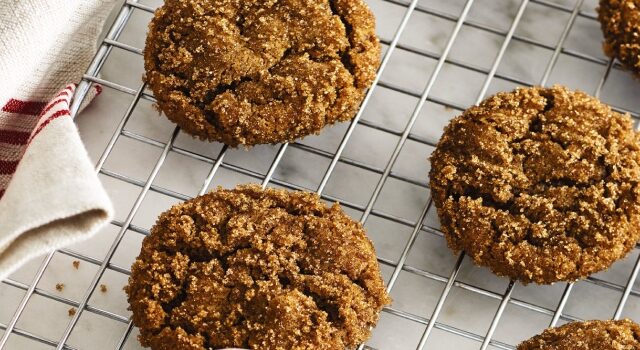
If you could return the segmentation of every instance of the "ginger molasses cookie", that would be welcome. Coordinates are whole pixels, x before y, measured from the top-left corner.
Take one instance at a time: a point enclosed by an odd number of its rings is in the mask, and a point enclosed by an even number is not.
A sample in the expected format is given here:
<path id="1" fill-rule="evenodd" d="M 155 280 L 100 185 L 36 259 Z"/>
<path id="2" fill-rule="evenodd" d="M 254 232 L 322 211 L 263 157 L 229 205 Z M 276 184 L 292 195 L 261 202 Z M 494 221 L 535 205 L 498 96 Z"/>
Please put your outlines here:
<path id="1" fill-rule="evenodd" d="M 469 109 L 449 123 L 431 158 L 430 180 L 433 198 L 448 245 L 455 251 L 464 251 L 479 265 L 488 266 L 498 275 L 511 277 L 525 283 L 534 282 L 542 284 L 580 279 L 606 268 L 629 252 L 640 237 L 640 136 L 633 131 L 631 119 L 614 111 L 594 98 L 578 91 L 571 91 L 561 86 L 550 88 L 521 88 L 511 92 L 498 94 Z"/>
<path id="2" fill-rule="evenodd" d="M 615 321 L 609 320 L 605 321 L 593 320 L 595 321 L 574 322 L 555 328 L 549 328 L 542 333 L 520 344 L 516 350 L 634 350 L 640 349 L 640 326 L 631 320 L 625 319 L 626 320 Z"/>
<path id="3" fill-rule="evenodd" d="M 605 39 L 604 50 L 609 57 L 616 58 L 627 68 L 633 72 L 636 76 L 640 76 L 640 3 L 636 0 L 600 0 L 598 10 L 598 16 Z"/>
<path id="4" fill-rule="evenodd" d="M 352 119 L 375 76 L 379 63 L 380 45 L 375 33 L 375 18 L 363 0 L 283 0 L 279 1 L 205 0 L 166 0 L 151 22 L 144 52 L 146 79 L 165 115 L 189 133 L 204 140 L 223 142 L 231 146 L 285 142 L 318 132 L 326 125 Z"/>
<path id="5" fill-rule="evenodd" d="M 135 263 L 126 290 L 135 325 L 139 327 L 141 345 L 157 349 L 216 349 L 230 347 L 257 349 L 351 349 L 368 338 L 383 306 L 390 302 L 382 281 L 373 246 L 361 225 L 347 216 L 337 203 L 328 208 L 315 194 L 271 189 L 262 190 L 259 185 L 244 185 L 232 190 L 220 189 L 178 205 L 160 215 L 149 236 L 144 239 L 141 252 Z"/>

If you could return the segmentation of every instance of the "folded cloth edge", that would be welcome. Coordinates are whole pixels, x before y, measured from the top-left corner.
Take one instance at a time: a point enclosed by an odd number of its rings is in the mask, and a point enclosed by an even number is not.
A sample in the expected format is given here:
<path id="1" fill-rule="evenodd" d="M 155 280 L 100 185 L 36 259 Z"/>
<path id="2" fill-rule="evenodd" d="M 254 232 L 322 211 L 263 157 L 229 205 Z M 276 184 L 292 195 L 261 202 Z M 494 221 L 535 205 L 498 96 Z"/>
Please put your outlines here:
<path id="1" fill-rule="evenodd" d="M 114 211 L 110 200 L 98 177 L 81 140 L 76 125 L 68 114 L 59 112 L 69 110 L 69 98 L 42 116 L 43 123 L 36 131 L 0 203 L 0 280 L 6 277 L 30 258 L 56 249 L 68 244 L 89 238 L 112 220 Z"/>
<path id="2" fill-rule="evenodd" d="M 77 215 L 55 221 L 46 225 L 41 226 L 22 234 L 7 247 L 0 255 L 0 280 L 4 279 L 31 259 L 69 244 L 79 242 L 78 233 L 82 233 L 84 235 L 82 239 L 88 239 L 102 227 L 102 221 L 106 220 L 109 214 L 100 209 L 88 210 Z"/>

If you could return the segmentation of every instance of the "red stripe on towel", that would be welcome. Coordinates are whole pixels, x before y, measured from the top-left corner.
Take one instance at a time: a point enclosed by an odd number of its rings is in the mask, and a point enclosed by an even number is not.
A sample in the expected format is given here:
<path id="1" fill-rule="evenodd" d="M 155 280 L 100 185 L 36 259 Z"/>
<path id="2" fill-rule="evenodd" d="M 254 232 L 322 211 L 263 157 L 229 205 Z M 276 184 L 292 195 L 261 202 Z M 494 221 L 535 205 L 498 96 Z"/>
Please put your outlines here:
<path id="1" fill-rule="evenodd" d="M 30 133 L 10 130 L 0 130 L 0 143 L 6 143 L 16 145 L 22 145 L 27 143 L 29 139 Z"/>
<path id="2" fill-rule="evenodd" d="M 56 112 L 50 116 L 43 122 L 38 127 L 31 138 L 32 139 L 40 133 L 44 127 L 45 127 L 53 120 L 63 116 L 68 116 L 70 115 L 70 111 L 68 109 L 64 109 Z"/>
<path id="3" fill-rule="evenodd" d="M 67 102 L 68 100 L 68 98 L 64 97 L 60 98 L 59 98 L 53 101 L 41 112 L 40 116 L 42 116 L 48 112 L 52 109 L 57 105 L 62 102 Z"/>
<path id="4" fill-rule="evenodd" d="M 19 161 L 6 161 L 0 160 L 0 175 L 13 174 L 15 171 L 17 167 Z"/>
<path id="5" fill-rule="evenodd" d="M 10 99 L 7 103 L 2 109 L 2 111 L 10 113 L 30 115 L 38 115 L 47 104 L 47 102 L 23 101 L 15 99 Z"/>

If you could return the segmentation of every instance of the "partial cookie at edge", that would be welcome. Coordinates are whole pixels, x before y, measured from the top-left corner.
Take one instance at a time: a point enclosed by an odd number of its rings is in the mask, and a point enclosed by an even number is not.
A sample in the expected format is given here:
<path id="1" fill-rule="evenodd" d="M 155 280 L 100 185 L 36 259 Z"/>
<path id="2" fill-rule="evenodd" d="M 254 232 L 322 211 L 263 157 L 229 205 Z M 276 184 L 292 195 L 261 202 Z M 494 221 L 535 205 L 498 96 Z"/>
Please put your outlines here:
<path id="1" fill-rule="evenodd" d="M 526 341 L 517 346 L 517 350 L 625 350 L 640 349 L 640 326 L 629 319 L 616 321 L 610 320 L 605 321 L 593 320 L 595 321 L 574 322 L 555 328 L 550 328 Z"/>
<path id="2" fill-rule="evenodd" d="M 598 17 L 605 40 L 604 45 L 604 50 L 607 55 L 612 58 L 616 58 L 628 69 L 633 72 L 636 77 L 640 77 L 640 38 L 638 35 L 640 32 L 640 11 L 637 1 L 629 0 L 600 0 L 598 10 Z"/>

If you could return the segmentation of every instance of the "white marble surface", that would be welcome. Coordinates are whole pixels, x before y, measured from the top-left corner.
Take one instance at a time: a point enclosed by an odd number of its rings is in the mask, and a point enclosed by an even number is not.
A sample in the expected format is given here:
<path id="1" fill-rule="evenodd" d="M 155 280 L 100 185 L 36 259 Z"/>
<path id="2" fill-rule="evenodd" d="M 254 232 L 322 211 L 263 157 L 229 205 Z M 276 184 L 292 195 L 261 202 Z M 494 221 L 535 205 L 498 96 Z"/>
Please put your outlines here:
<path id="1" fill-rule="evenodd" d="M 494 33 L 507 31 L 521 2 L 516 0 L 475 0 L 469 15 L 469 25 L 464 25 L 450 52 L 450 60 L 486 71 L 490 68 L 505 36 Z M 486 75 L 447 62 L 438 76 L 430 97 L 450 103 L 454 108 L 427 101 L 412 130 L 413 135 L 435 143 L 447 121 L 476 100 Z M 493 338 L 512 345 L 544 329 L 552 316 L 522 307 L 522 302 L 554 310 L 566 285 L 561 283 L 552 286 L 516 285 L 513 297 L 521 303 L 508 305 Z M 421 0 L 419 5 L 444 15 L 439 17 L 420 12 L 414 12 L 400 41 L 401 45 L 438 55 L 442 52 L 455 23 L 441 17 L 457 17 L 464 5 L 462 0 Z M 76 120 L 92 159 L 97 161 L 133 97 L 105 87 L 104 93 Z M 456 286 L 452 290 L 438 319 L 441 324 L 484 336 L 499 305 L 498 299 Z M 81 299 L 99 266 L 83 260 L 78 271 L 72 267 L 72 257 L 57 253 L 37 287 L 73 303 Z M 424 318 L 430 317 L 444 286 L 442 282 L 403 270 L 391 294 L 394 299 L 393 308 Z M 120 137 L 105 165 L 105 169 L 144 182 L 158 159 L 161 149 L 126 137 Z M 539 83 L 553 51 L 515 39 L 509 44 L 497 73 L 530 83 Z M 171 151 L 153 184 L 189 196 L 196 195 L 212 165 Z M 17 323 L 19 328 L 54 341 L 58 340 L 67 324 L 69 305 L 36 294 Z M 428 188 L 389 178 L 375 204 L 375 209 L 412 222 L 417 219 L 429 196 Z M 419 94 L 437 65 L 435 60 L 397 48 L 381 78 L 384 83 L 400 86 Z M 362 118 L 397 131 L 403 130 L 417 102 L 417 98 L 378 86 Z M 516 33 L 516 37 L 533 39 L 551 47 L 556 45 L 570 14 L 532 1 L 527 7 Z M 385 167 L 399 139 L 396 135 L 358 125 L 344 152 L 345 157 L 379 168 Z M 125 330 L 127 325 L 85 310 L 69 340 L 69 345 L 79 349 L 113 349 Z M 611 318 L 622 292 L 586 282 L 576 284 L 564 311 L 578 318 Z M 366 205 L 379 178 L 378 174 L 339 162 L 325 190 L 325 194 L 362 206 Z M 327 159 L 290 146 L 273 177 L 314 191 L 329 165 Z M 426 325 L 384 312 L 368 344 L 378 349 L 413 349 L 417 344 Z M 421 231 L 408 256 L 407 265 L 444 277 L 450 274 L 455 259 L 441 237 Z M 561 54 L 548 83 L 559 83 L 593 93 L 605 70 L 604 65 Z M 397 262 L 412 228 L 372 215 L 365 224 L 380 257 Z M 135 89 L 141 85 L 142 61 L 140 56 L 114 48 L 102 69 L 102 78 Z M 604 101 L 632 111 L 640 111 L 640 84 L 627 73 L 614 68 L 601 93 Z M 141 100 L 124 130 L 163 142 L 169 139 L 173 126 L 158 114 L 147 100 Z M 96 290 L 89 301 L 91 306 L 126 317 L 130 315 L 123 290 L 127 276 L 108 268 L 100 282 L 108 286 L 106 294 Z M 433 147 L 409 139 L 393 168 L 394 173 L 426 184 L 429 167 L 427 158 Z M 602 60 L 600 27 L 594 19 L 579 16 L 563 47 Z M 265 175 L 278 150 L 278 146 L 259 146 L 248 150 L 231 150 L 224 162 Z M 121 221 L 127 216 L 141 188 L 104 175 L 100 175 L 116 206 L 116 219 Z M 487 269 L 474 267 L 466 259 L 457 280 L 502 295 L 508 283 L 507 279 L 494 277 Z M 378 32 L 383 39 L 391 40 L 406 8 L 381 0 L 367 0 L 378 17 Z M 133 220 L 133 224 L 148 230 L 158 214 L 180 200 L 150 190 Z M 119 229 L 111 225 L 92 240 L 73 246 L 72 250 L 101 262 Z M 436 328 L 427 342 L 427 349 L 478 349 L 481 343 Z M 143 235 L 127 230 L 110 262 L 127 269 L 137 255 Z M 119 41 L 141 48 L 150 14 L 135 10 Z M 300 142 L 331 153 L 338 147 L 348 124 L 341 124 L 326 129 L 321 135 L 305 138 Z M 9 321 L 25 291 L 0 283 L 0 323 Z M 629 257 L 595 277 L 611 283 L 624 284 L 639 254 L 635 250 Z M 197 141 L 180 133 L 175 146 L 209 157 L 215 157 L 222 146 Z M 210 186 L 230 186 L 259 180 L 222 167 Z M 8 349 L 47 349 L 51 347 L 13 334 Z M 10 277 L 15 281 L 29 283 L 40 262 L 34 261 Z M 632 294 L 623 315 L 640 320 L 640 298 Z M 489 88 L 489 93 L 515 87 L 514 83 L 495 77 Z M 134 330 L 126 342 L 125 349 L 140 349 Z M 586 0 L 582 8 L 587 13 L 594 13 L 596 0 Z M 425 223 L 437 228 L 437 220 L 432 209 Z M 573 7 L 574 0 L 555 0 L 550 3 Z M 159 6 L 159 0 L 143 0 L 144 5 Z M 382 266 L 385 279 L 390 276 L 392 268 Z M 57 292 L 54 285 L 65 283 L 64 291 Z M 477 26 L 490 26 L 494 31 L 481 30 Z M 348 210 L 356 219 L 361 212 Z"/>

